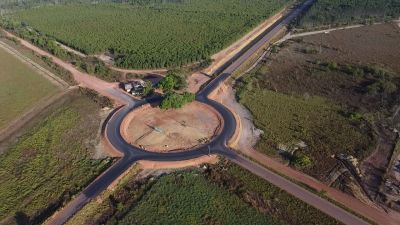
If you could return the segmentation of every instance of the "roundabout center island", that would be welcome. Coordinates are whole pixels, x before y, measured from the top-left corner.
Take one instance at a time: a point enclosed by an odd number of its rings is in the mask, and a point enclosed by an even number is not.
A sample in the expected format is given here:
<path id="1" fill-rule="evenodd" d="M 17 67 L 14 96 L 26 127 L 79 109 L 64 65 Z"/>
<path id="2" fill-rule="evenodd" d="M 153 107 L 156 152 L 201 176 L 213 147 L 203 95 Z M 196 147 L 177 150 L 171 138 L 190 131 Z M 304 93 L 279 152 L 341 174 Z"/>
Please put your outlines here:
<path id="1" fill-rule="evenodd" d="M 205 104 L 195 101 L 179 109 L 162 110 L 158 106 L 154 106 L 147 104 L 129 113 L 124 120 L 121 127 L 121 133 L 126 142 L 134 146 L 139 147 L 147 151 L 165 153 L 169 152 L 184 151 L 192 149 L 208 143 L 219 134 L 223 125 L 223 121 L 221 115 L 213 108 Z"/>

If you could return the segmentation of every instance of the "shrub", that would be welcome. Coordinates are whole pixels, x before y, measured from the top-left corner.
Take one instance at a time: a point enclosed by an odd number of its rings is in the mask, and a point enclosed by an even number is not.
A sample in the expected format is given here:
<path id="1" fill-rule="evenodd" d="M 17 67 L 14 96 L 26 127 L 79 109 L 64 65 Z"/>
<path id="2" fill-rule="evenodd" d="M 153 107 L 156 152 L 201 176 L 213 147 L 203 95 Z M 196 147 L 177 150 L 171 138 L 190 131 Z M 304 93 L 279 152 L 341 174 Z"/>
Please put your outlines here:
<path id="1" fill-rule="evenodd" d="M 339 68 L 338 64 L 335 62 L 331 62 L 329 63 L 328 63 L 327 67 L 329 68 L 327 69 L 334 70 L 338 70 Z"/>
<path id="2" fill-rule="evenodd" d="M 305 48 L 304 50 L 303 48 L 301 52 L 305 54 L 317 54 L 318 52 L 319 51 L 313 48 Z"/>
<path id="3" fill-rule="evenodd" d="M 146 81 L 144 87 L 143 93 L 142 96 L 148 96 L 149 94 L 153 93 L 154 90 L 153 85 L 151 81 Z"/>
<path id="4" fill-rule="evenodd" d="M 168 93 L 173 91 L 174 90 L 180 90 L 186 87 L 187 86 L 186 79 L 181 75 L 179 75 L 173 72 L 169 72 L 159 83 L 158 86 L 164 93 Z"/>
<path id="5" fill-rule="evenodd" d="M 397 91 L 398 89 L 397 85 L 394 83 L 390 81 L 383 81 L 381 85 L 384 93 L 391 94 Z"/>
<path id="6" fill-rule="evenodd" d="M 183 94 L 173 93 L 166 94 L 160 105 L 161 110 L 162 109 L 179 108 L 183 107 L 184 105 L 193 101 L 194 101 L 195 97 L 195 96 L 193 93 L 185 92 Z"/>
<path id="7" fill-rule="evenodd" d="M 311 167 L 313 163 L 309 157 L 305 155 L 301 155 L 299 156 L 294 156 L 293 160 L 292 161 L 293 166 L 300 169 L 305 169 Z"/>

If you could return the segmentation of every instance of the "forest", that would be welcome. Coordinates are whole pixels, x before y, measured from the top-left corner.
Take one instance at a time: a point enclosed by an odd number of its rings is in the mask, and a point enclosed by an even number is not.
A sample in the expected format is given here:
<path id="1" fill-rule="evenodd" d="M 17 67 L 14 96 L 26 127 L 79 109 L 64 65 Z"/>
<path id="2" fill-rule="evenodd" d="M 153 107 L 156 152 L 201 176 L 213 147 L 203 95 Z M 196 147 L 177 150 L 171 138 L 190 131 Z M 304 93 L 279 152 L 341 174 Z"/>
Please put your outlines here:
<path id="1" fill-rule="evenodd" d="M 398 19 L 400 16 L 400 0 L 318 0 L 302 18 L 298 22 L 298 27 L 306 29 L 312 29 L 312 27 L 331 26 L 331 25 L 336 26 L 358 23 L 371 23 L 394 19 Z"/>
<path id="2" fill-rule="evenodd" d="M 199 0 L 195 1 L 187 0 L 169 0 L 165 1 L 151 0 L 132 0 L 130 1 L 119 1 L 123 4 L 111 3 L 87 4 L 70 4 L 48 5 L 17 11 L 10 15 L 13 19 L 37 30 L 73 48 L 88 54 L 100 54 L 106 52 L 114 56 L 116 66 L 126 68 L 160 68 L 180 66 L 207 59 L 213 54 L 227 46 L 274 13 L 293 2 L 292 0 L 251 0 L 247 1 L 235 0 Z"/>

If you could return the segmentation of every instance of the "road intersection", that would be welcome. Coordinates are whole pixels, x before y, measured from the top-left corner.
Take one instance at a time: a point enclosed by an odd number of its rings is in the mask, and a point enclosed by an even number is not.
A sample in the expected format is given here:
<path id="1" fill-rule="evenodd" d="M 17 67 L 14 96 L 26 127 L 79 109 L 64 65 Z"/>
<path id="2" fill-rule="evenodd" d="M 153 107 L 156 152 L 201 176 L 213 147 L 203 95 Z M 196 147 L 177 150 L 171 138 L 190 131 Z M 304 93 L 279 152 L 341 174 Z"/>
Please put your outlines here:
<path id="1" fill-rule="evenodd" d="M 189 151 L 184 152 L 162 153 L 150 152 L 131 145 L 124 140 L 120 132 L 120 128 L 123 120 L 130 112 L 146 104 L 159 100 L 156 98 L 151 98 L 138 101 L 134 101 L 125 94 L 111 86 L 101 85 L 101 81 L 91 82 L 84 82 L 88 87 L 96 90 L 99 89 L 107 96 L 125 104 L 114 111 L 105 122 L 104 135 L 111 146 L 122 153 L 123 157 L 96 179 L 68 204 L 48 221 L 48 224 L 63 224 L 90 201 L 100 195 L 107 187 L 136 162 L 139 160 L 162 161 L 178 161 L 192 159 L 211 154 L 217 154 L 222 156 L 246 169 L 277 186 L 285 190 L 291 194 L 343 223 L 348 224 L 360 225 L 368 223 L 354 215 L 311 192 L 288 180 L 258 165 L 252 161 L 238 154 L 227 146 L 227 141 L 233 136 L 236 129 L 236 121 L 232 112 L 228 110 L 225 106 L 207 97 L 215 90 L 240 66 L 256 51 L 273 38 L 282 28 L 286 26 L 296 17 L 311 6 L 316 0 L 308 0 L 292 10 L 264 32 L 236 55 L 228 62 L 222 66 L 217 71 L 218 76 L 207 84 L 196 96 L 196 100 L 209 105 L 220 113 L 224 121 L 221 133 L 208 144 Z M 87 78 L 80 73 L 80 78 L 93 80 L 93 78 Z M 65 62 L 57 62 L 62 64 Z"/>

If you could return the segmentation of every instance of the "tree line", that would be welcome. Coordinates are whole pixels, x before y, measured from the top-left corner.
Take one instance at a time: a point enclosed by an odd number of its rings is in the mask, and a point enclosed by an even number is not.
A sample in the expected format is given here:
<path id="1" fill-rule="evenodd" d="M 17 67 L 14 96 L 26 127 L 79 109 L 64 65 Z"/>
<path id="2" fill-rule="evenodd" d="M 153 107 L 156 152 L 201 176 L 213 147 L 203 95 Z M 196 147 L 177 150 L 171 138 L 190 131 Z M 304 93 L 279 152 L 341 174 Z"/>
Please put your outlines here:
<path id="1" fill-rule="evenodd" d="M 301 28 L 310 29 L 314 27 L 334 25 L 345 25 L 353 23 L 369 23 L 393 19 L 400 17 L 400 0 L 318 0 L 302 18 L 300 18 L 297 25 Z"/>
<path id="2" fill-rule="evenodd" d="M 107 52 L 114 56 L 116 66 L 124 68 L 156 68 L 175 67 L 209 59 L 211 55 L 229 45 L 245 33 L 272 14 L 291 2 L 290 0 L 250 0 L 245 2 L 238 0 L 198 0 L 194 1 L 186 0 L 133 0 L 131 1 L 116 1 L 124 4 L 64 4 L 53 6 L 45 6 L 19 11 L 11 15 L 15 20 L 22 21 L 31 27 L 73 48 L 88 54 L 95 54 Z"/>

